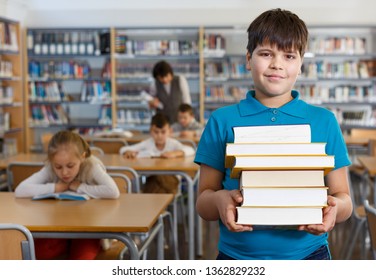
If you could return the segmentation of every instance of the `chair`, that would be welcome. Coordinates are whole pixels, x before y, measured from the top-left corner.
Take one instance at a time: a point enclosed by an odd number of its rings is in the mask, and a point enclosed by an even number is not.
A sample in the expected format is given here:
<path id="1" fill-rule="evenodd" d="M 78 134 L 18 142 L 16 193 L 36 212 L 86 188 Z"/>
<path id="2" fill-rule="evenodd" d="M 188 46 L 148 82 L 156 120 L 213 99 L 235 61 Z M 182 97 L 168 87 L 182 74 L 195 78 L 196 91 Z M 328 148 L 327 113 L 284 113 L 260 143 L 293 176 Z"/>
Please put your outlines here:
<path id="1" fill-rule="evenodd" d="M 193 140 L 189 139 L 181 138 L 176 139 L 183 144 L 189 146 L 191 146 L 196 152 L 197 148 L 197 145 Z"/>
<path id="2" fill-rule="evenodd" d="M 43 149 L 43 152 L 46 153 L 48 149 L 48 145 L 50 141 L 54 134 L 52 133 L 46 132 L 48 133 L 43 133 L 41 136 L 41 141 Z"/>
<path id="3" fill-rule="evenodd" d="M 347 237 L 342 246 L 343 246 L 340 254 L 341 258 L 346 260 L 350 259 L 352 255 L 357 241 L 360 240 L 361 248 L 361 256 L 364 260 L 365 256 L 365 252 L 366 236 L 365 237 L 366 229 L 366 215 L 364 205 L 364 190 L 363 192 L 364 184 L 364 180 L 363 180 L 351 172 L 349 175 L 350 177 L 349 184 L 350 182 L 350 196 L 353 203 L 353 211 L 350 219 L 351 227 L 350 231 L 347 232 Z M 355 182 L 356 179 L 359 182 Z"/>
<path id="4" fill-rule="evenodd" d="M 137 171 L 130 167 L 124 166 L 121 167 L 117 166 L 116 167 L 110 166 L 106 166 L 106 168 L 110 175 L 112 173 L 121 174 L 125 175 L 131 182 L 131 191 L 128 192 L 132 192 L 139 193 L 141 190 L 141 179 Z M 121 190 L 119 191 L 123 192 L 125 191 Z"/>
<path id="5" fill-rule="evenodd" d="M 376 208 L 370 205 L 368 200 L 365 200 L 364 202 L 364 206 L 366 214 L 368 227 L 368 230 L 371 242 L 372 257 L 376 260 Z"/>
<path id="6" fill-rule="evenodd" d="M 0 224 L 0 260 L 36 260 L 35 254 L 34 241 L 30 231 L 22 225 L 16 224 Z"/>
<path id="7" fill-rule="evenodd" d="M 120 192 L 125 193 L 140 192 L 140 183 L 141 179 L 138 173 L 133 169 L 129 167 L 107 167 L 108 173 L 114 180 L 119 188 Z M 100 252 L 96 259 L 117 259 L 115 258 L 123 259 L 127 251 L 127 247 L 123 243 L 119 242 L 113 242 L 109 250 Z M 167 211 L 161 214 L 160 218 L 167 220 L 168 224 L 171 229 L 171 238 L 170 242 L 174 249 L 175 259 L 178 259 L 177 239 L 173 231 L 173 223 L 171 213 Z M 137 234 L 132 234 L 134 238 L 138 238 L 142 241 L 148 236 L 143 233 L 139 234 L 135 233 Z M 146 259 L 147 257 L 147 248 L 144 252 L 143 258 Z"/>
<path id="8" fill-rule="evenodd" d="M 101 148 L 93 146 L 91 146 L 90 149 L 93 155 L 98 156 L 103 155 L 105 154 L 103 150 Z"/>
<path id="9" fill-rule="evenodd" d="M 128 145 L 127 141 L 122 138 L 92 138 L 90 141 L 90 145 L 93 147 L 98 147 L 102 149 L 106 154 L 119 154 L 119 151 L 121 147 L 126 146 Z"/>
<path id="10" fill-rule="evenodd" d="M 40 170 L 44 165 L 44 163 L 42 162 L 25 163 L 21 162 L 10 162 L 12 163 L 8 164 L 7 171 L 7 178 L 8 190 L 10 191 L 14 191 L 17 186 L 24 180 Z"/>
<path id="11" fill-rule="evenodd" d="M 110 175 L 117 185 L 121 193 L 132 193 L 132 182 L 130 178 L 126 175 L 122 173 L 108 173 L 108 175 Z"/>

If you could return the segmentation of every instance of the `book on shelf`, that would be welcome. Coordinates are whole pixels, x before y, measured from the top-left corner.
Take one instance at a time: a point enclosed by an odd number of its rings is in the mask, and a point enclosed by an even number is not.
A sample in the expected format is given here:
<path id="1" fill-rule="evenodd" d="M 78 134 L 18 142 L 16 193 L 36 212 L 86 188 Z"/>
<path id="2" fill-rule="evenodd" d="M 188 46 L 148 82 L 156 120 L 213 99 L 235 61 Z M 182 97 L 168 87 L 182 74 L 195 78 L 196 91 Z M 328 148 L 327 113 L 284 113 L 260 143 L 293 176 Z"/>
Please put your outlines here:
<path id="1" fill-rule="evenodd" d="M 311 134 L 310 125 L 306 124 L 302 124 L 300 125 L 286 125 L 264 126 L 243 126 L 233 127 L 234 137 L 234 143 L 311 143 Z"/>
<path id="2" fill-rule="evenodd" d="M 291 225 L 322 224 L 322 207 L 237 207 L 237 224 L 262 225 L 284 226 Z"/>
<path id="3" fill-rule="evenodd" d="M 299 155 L 291 155 L 289 156 L 234 156 L 234 164 L 231 171 L 231 178 L 238 178 L 241 171 L 250 170 L 306 170 L 310 169 L 319 170 L 324 170 L 326 175 L 334 166 L 334 156 L 326 155 L 309 155 L 305 156 Z"/>
<path id="4" fill-rule="evenodd" d="M 248 171 L 242 171 L 240 175 L 240 186 L 244 188 L 257 187 L 299 187 L 321 187 L 325 186 L 324 179 L 324 170 L 250 170 Z"/>
<path id="5" fill-rule="evenodd" d="M 326 143 L 272 143 L 269 142 L 265 143 L 227 143 L 226 148 L 226 156 L 225 167 L 231 167 L 234 163 L 235 156 L 246 156 L 265 155 L 263 156 L 272 155 L 283 155 L 287 156 L 292 155 L 326 155 L 325 149 Z"/>
<path id="6" fill-rule="evenodd" d="M 88 200 L 91 198 L 86 194 L 80 194 L 76 192 L 70 191 L 64 191 L 66 192 L 50 193 L 37 195 L 33 196 L 33 200 L 55 199 L 62 200 L 79 200 L 81 201 Z"/>
<path id="7" fill-rule="evenodd" d="M 327 187 L 291 187 L 293 188 L 285 187 L 241 187 L 241 192 L 243 196 L 243 201 L 241 205 L 243 207 L 253 206 L 256 207 L 315 207 L 317 206 L 322 207 L 327 206 Z"/>

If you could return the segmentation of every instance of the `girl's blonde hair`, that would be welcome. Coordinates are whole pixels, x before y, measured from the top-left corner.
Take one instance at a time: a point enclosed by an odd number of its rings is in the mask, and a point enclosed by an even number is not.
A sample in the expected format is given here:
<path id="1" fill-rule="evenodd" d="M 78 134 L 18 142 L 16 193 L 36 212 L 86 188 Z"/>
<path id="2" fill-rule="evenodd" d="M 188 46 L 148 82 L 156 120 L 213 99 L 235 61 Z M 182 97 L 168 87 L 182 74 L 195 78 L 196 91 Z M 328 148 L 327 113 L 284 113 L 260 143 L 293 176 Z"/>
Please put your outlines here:
<path id="1" fill-rule="evenodd" d="M 86 141 L 78 134 L 67 130 L 63 130 L 65 131 L 60 131 L 55 134 L 54 135 L 49 142 L 48 146 L 47 155 L 48 161 L 52 162 L 51 161 L 58 151 L 62 146 L 67 146 L 71 145 L 76 148 L 75 150 L 77 157 L 81 157 L 84 153 L 85 158 L 87 158 L 91 156 L 91 152 L 90 147 Z"/>

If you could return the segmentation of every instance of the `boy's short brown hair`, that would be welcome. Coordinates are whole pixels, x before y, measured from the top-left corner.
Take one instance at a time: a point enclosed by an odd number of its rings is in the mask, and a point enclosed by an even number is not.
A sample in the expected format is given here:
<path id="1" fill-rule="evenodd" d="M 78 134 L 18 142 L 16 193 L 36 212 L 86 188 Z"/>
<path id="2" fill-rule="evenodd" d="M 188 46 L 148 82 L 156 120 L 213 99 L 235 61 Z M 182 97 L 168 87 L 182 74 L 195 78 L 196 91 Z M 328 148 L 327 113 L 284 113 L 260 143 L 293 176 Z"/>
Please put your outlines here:
<path id="1" fill-rule="evenodd" d="M 161 113 L 157 113 L 152 117 L 151 122 L 151 126 L 156 126 L 158 128 L 163 128 L 166 124 L 169 125 L 170 125 L 170 123 L 169 118 L 165 115 Z"/>
<path id="2" fill-rule="evenodd" d="M 300 53 L 301 57 L 303 57 L 307 46 L 308 36 L 308 31 L 305 23 L 295 14 L 289 11 L 280 9 L 279 8 L 266 11 L 257 17 L 249 26 L 247 30 L 248 34 L 248 39 L 247 50 L 251 56 L 256 47 L 267 43 L 273 46 L 277 46 L 277 48 L 285 51 L 296 50 Z"/>
<path id="3" fill-rule="evenodd" d="M 179 106 L 178 111 L 179 112 L 184 113 L 188 112 L 190 115 L 194 115 L 193 109 L 191 105 L 189 104 L 183 103 Z"/>

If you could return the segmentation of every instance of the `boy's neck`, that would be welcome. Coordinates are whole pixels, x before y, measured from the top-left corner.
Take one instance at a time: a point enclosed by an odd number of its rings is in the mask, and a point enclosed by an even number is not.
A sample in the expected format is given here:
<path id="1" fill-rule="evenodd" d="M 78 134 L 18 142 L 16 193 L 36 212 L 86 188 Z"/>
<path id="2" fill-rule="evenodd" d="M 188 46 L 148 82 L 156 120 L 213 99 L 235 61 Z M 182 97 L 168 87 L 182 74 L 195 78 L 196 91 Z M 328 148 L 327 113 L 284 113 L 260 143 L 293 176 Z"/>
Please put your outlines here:
<path id="1" fill-rule="evenodd" d="M 256 91 L 255 97 L 260 103 L 267 107 L 272 108 L 277 108 L 281 107 L 292 100 L 293 100 L 291 93 L 282 95 L 280 96 L 276 96 L 272 97 L 263 95 L 261 94 L 257 94 L 257 92 Z"/>

